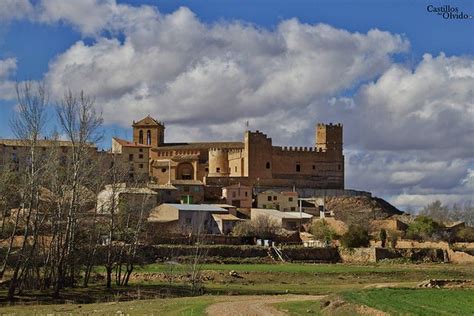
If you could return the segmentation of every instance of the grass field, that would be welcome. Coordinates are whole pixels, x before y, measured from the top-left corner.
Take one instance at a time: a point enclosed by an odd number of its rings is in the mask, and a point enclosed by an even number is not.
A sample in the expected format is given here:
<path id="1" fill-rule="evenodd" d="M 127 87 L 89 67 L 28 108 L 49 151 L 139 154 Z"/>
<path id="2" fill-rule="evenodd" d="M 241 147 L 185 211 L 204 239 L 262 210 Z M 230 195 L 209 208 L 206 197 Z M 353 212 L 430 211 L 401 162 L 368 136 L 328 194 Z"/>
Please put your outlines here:
<path id="1" fill-rule="evenodd" d="M 384 264 L 362 265 L 331 264 L 235 264 L 207 264 L 202 267 L 205 275 L 209 276 L 211 280 L 204 282 L 207 293 L 220 295 L 225 294 L 283 294 L 287 293 L 298 294 L 328 294 L 357 289 L 364 289 L 379 284 L 385 284 L 396 287 L 411 287 L 424 280 L 438 278 L 467 278 L 474 279 L 474 269 L 468 266 L 437 264 Z M 143 267 L 136 272 L 140 274 L 166 273 L 167 266 L 159 263 Z M 161 279 L 149 280 L 142 280 L 138 278 L 133 281 L 137 285 L 164 284 Z M 238 272 L 242 278 L 233 278 L 228 276 L 228 272 L 232 270 Z M 173 273 L 178 274 L 185 273 L 185 266 L 177 266 Z"/>
<path id="2" fill-rule="evenodd" d="M 171 298 L 175 296 L 189 295 L 189 286 L 186 282 L 187 266 L 177 266 L 172 273 L 173 279 L 170 283 L 166 278 L 169 273 L 169 266 L 165 264 L 152 264 L 137 269 L 134 273 L 129 287 L 115 287 L 111 290 L 106 290 L 102 280 L 86 288 L 68 289 L 62 293 L 64 302 L 78 303 L 89 302 L 95 304 L 72 304 L 1 307 L 1 314 L 17 312 L 19 314 L 74 313 L 115 313 L 120 310 L 125 313 L 138 314 L 145 312 L 163 315 L 200 315 L 208 304 L 219 300 L 223 295 L 270 294 L 325 294 L 340 296 L 346 301 L 365 305 L 392 313 L 430 314 L 430 312 L 445 312 L 459 314 L 474 314 L 467 306 L 474 306 L 474 290 L 434 289 L 415 289 L 416 284 L 424 280 L 437 278 L 452 279 L 474 279 L 474 269 L 469 265 L 431 264 L 384 264 L 362 265 L 334 264 L 289 264 L 209 264 L 203 265 L 204 286 L 206 295 L 192 298 Z M 311 310 L 310 314 L 318 314 L 319 302 L 287 302 L 278 307 L 296 315 Z M 22 301 L 30 304 L 51 302 L 47 292 L 31 293 L 27 296 L 20 297 Z M 231 270 L 237 271 L 239 278 L 228 275 Z M 5 297 L 7 289 L 1 289 L 0 297 Z M 130 302 L 121 301 L 134 300 Z"/>
<path id="3" fill-rule="evenodd" d="M 348 301 L 369 306 L 389 313 L 395 315 L 405 314 L 416 315 L 474 315 L 474 289 L 399 289 L 386 288 L 382 289 L 376 289 L 364 291 L 359 291 L 349 292 L 342 294 L 343 298 Z"/>
<path id="4" fill-rule="evenodd" d="M 204 311 L 207 306 L 215 301 L 215 297 L 209 296 L 200 296 L 202 297 L 184 298 L 160 299 L 123 302 L 100 303 L 90 304 L 68 304 L 46 305 L 29 305 L 5 307 L 1 308 L 0 313 L 2 316 L 11 315 L 49 315 L 54 314 L 55 316 L 64 315 L 89 314 L 114 315 L 121 315 L 125 314 L 136 315 L 176 315 L 185 316 L 204 315 Z"/>

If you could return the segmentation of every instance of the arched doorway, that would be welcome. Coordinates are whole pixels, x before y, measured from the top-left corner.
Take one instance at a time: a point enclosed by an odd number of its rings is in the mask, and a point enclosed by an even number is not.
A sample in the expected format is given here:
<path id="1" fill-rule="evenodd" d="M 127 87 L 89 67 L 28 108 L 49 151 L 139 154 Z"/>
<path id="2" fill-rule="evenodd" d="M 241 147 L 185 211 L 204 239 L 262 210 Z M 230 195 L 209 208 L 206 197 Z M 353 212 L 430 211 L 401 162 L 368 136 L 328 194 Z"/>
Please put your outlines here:
<path id="1" fill-rule="evenodd" d="M 191 163 L 189 163 L 185 162 L 187 163 L 182 163 L 178 165 L 177 170 L 177 174 L 176 179 L 181 180 L 193 180 L 194 178 L 194 169 Z"/>

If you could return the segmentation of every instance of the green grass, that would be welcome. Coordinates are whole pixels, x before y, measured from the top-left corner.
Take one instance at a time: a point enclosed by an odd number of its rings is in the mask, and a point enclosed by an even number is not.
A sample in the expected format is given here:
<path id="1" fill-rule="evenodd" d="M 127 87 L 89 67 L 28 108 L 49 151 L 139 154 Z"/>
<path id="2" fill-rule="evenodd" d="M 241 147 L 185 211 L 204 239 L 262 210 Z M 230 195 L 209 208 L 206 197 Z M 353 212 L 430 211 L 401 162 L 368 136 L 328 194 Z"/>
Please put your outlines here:
<path id="1" fill-rule="evenodd" d="M 320 315 L 320 301 L 292 301 L 290 302 L 285 302 L 273 304 L 273 306 L 279 310 L 284 312 L 291 316 L 296 315 L 294 316 L 301 315 Z"/>
<path id="2" fill-rule="evenodd" d="M 422 264 L 418 265 L 410 264 L 392 264 L 388 263 L 378 264 L 359 265 L 345 264 L 314 264 L 292 263 L 287 263 L 283 264 L 202 264 L 202 270 L 225 271 L 229 271 L 233 270 L 241 272 L 266 272 L 273 273 L 277 272 L 288 273 L 366 273 L 395 273 L 413 271 L 417 271 L 421 273 L 427 269 L 431 272 L 437 272 L 445 274 L 451 271 L 459 270 L 457 266 L 452 265 L 432 264 Z M 135 272 L 166 272 L 169 268 L 167 264 L 151 264 L 136 268 Z M 178 265 L 174 268 L 176 272 L 182 272 L 186 270 L 186 265 Z M 470 272 L 474 275 L 474 272 Z"/>
<path id="3" fill-rule="evenodd" d="M 71 304 L 49 305 L 20 305 L 1 308 L 1 315 L 43 315 L 54 314 L 55 316 L 62 315 L 89 314 L 101 314 L 118 315 L 122 314 L 141 315 L 183 315 L 187 316 L 196 315 L 204 315 L 205 308 L 216 300 L 214 297 L 206 296 L 201 297 L 147 300 L 135 301 L 92 304 Z"/>
<path id="4" fill-rule="evenodd" d="M 220 264 L 204 264 L 202 269 L 215 278 L 204 283 L 207 293 L 219 295 L 226 294 L 282 294 L 286 293 L 301 294 L 323 294 L 338 293 L 351 290 L 360 290 L 381 283 L 389 283 L 393 286 L 410 287 L 426 279 L 441 278 L 474 278 L 474 272 L 472 268 L 467 266 L 435 264 L 389 264 L 357 265 L 335 264 Z M 153 264 L 142 267 L 136 273 L 166 273 L 167 267 L 163 264 Z M 164 285 L 163 281 L 157 280 L 146 281 L 140 280 L 135 280 L 135 285 L 146 284 L 159 284 Z M 175 268 L 172 274 L 182 274 L 186 272 L 186 265 L 180 265 Z M 243 277 L 239 278 L 230 278 L 228 272 L 232 270 L 236 271 Z"/>
<path id="5" fill-rule="evenodd" d="M 206 293 L 213 295 L 200 298 L 185 298 L 175 299 L 171 297 L 190 295 L 189 285 L 186 281 L 187 265 L 179 265 L 173 272 L 173 283 L 168 283 L 163 274 L 168 272 L 169 266 L 162 264 L 147 265 L 136 269 L 128 287 L 114 287 L 107 291 L 103 280 L 92 284 L 87 288 L 78 287 L 65 289 L 61 294 L 61 300 L 54 303 L 73 302 L 82 303 L 74 305 L 36 305 L 28 309 L 18 306 L 23 311 L 32 312 L 37 308 L 39 314 L 57 308 L 69 308 L 76 312 L 88 311 L 92 308 L 115 307 L 134 309 L 141 308 L 156 310 L 158 314 L 168 314 L 175 310 L 178 315 L 193 310 L 194 315 L 203 310 L 210 300 L 220 300 L 218 295 L 275 294 L 334 294 L 347 296 L 347 300 L 370 300 L 375 294 L 374 302 L 384 303 L 392 293 L 397 301 L 396 294 L 405 292 L 396 292 L 396 289 L 384 289 L 370 290 L 381 285 L 393 287 L 409 288 L 424 280 L 437 278 L 450 279 L 474 279 L 474 270 L 471 265 L 419 264 L 382 264 L 360 265 L 333 264 L 207 264 L 203 265 L 204 285 Z M 50 292 L 30 290 L 19 298 L 21 302 L 30 304 L 53 303 Z M 0 302 L 5 300 L 7 290 L 3 287 L 0 291 Z M 400 306 L 384 307 L 392 311 L 405 307 L 403 300 Z M 99 302 L 126 301 L 126 300 L 136 300 L 131 302 L 95 304 Z M 230 270 L 235 270 L 241 276 L 237 278 L 229 275 Z M 146 301 L 138 301 L 135 299 L 153 299 L 161 297 L 169 298 Z M 419 298 L 414 300 L 413 304 L 424 301 Z M 433 300 L 439 301 L 439 297 L 433 297 Z M 474 296 L 472 292 L 462 292 Z M 135 314 L 140 314 L 138 310 L 133 310 Z M 445 291 L 436 288 L 434 291 Z M 0 311 L 4 312 L 3 306 Z M 86 302 L 93 304 L 82 304 Z M 426 289 L 414 290 L 421 291 Z"/>
<path id="6" fill-rule="evenodd" d="M 386 288 L 382 289 L 372 289 L 372 290 L 348 292 L 341 295 L 347 301 L 372 307 L 389 313 L 393 315 L 474 315 L 474 289 L 401 289 Z"/>

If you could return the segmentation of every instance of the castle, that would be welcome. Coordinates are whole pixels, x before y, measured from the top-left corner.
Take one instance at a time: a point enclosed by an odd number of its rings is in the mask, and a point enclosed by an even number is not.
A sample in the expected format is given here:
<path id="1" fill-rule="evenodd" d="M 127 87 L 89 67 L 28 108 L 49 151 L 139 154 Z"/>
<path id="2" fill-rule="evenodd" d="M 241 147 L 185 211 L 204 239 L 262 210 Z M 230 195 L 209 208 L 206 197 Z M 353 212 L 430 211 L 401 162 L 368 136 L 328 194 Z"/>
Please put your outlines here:
<path id="1" fill-rule="evenodd" d="M 318 189 L 344 189 L 343 128 L 341 124 L 317 124 L 315 132 L 315 144 L 310 147 L 287 147 L 273 146 L 271 138 L 258 130 L 254 132 L 246 131 L 242 142 L 215 142 L 165 143 L 165 127 L 163 123 L 148 116 L 141 120 L 133 123 L 133 142 L 112 138 L 112 152 L 121 154 L 124 160 L 130 164 L 130 176 L 147 176 L 153 181 L 159 184 L 166 184 L 178 180 L 199 181 L 207 185 L 225 186 L 239 183 L 250 186 L 287 187 L 295 186 Z"/>

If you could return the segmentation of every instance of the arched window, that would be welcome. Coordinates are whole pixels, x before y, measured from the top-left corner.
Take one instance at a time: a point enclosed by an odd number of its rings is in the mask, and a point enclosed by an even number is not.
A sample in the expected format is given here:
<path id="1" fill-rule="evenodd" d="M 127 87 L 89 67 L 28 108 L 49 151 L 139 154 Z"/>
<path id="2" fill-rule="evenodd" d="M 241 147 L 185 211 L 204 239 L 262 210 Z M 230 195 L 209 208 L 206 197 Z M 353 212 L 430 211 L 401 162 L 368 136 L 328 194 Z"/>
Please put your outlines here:
<path id="1" fill-rule="evenodd" d="M 143 130 L 140 130 L 139 133 L 139 143 L 142 144 L 143 144 Z"/>
<path id="2" fill-rule="evenodd" d="M 270 162 L 267 162 L 266 165 L 266 169 L 270 169 Z"/>
<path id="3" fill-rule="evenodd" d="M 149 129 L 147 132 L 147 143 L 146 143 L 147 145 L 151 145 L 151 132 Z"/>

